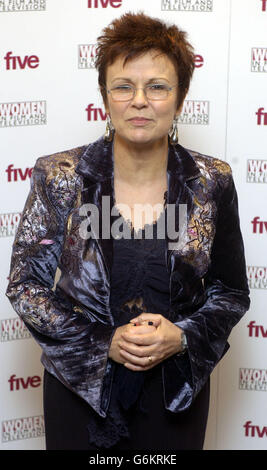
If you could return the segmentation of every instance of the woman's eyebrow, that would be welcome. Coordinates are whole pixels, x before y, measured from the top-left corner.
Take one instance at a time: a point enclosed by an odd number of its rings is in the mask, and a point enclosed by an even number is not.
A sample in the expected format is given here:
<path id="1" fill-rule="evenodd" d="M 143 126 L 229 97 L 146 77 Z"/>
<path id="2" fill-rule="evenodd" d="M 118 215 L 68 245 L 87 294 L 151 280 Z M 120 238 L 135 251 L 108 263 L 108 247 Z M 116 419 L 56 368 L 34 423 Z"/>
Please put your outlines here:
<path id="1" fill-rule="evenodd" d="M 119 80 L 120 81 L 125 81 L 133 83 L 131 79 L 126 77 L 118 77 L 114 78 L 112 81 L 111 79 L 111 83 L 112 83 Z"/>
<path id="2" fill-rule="evenodd" d="M 110 82 L 112 83 L 119 80 L 119 81 L 123 81 L 133 83 L 132 79 L 127 77 L 116 77 Z M 157 81 L 162 80 L 169 82 L 168 78 L 164 77 L 154 77 L 149 79 L 148 79 L 146 83 L 149 83 Z"/>

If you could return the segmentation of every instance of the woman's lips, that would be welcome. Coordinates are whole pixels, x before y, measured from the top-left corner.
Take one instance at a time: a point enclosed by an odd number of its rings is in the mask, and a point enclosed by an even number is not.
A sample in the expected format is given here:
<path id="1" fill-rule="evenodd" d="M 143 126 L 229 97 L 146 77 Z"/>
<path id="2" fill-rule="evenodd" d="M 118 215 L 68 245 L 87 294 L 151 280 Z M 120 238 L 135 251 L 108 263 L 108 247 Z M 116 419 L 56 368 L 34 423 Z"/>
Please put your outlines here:
<path id="1" fill-rule="evenodd" d="M 128 120 L 128 121 L 132 123 L 133 125 L 138 126 L 142 126 L 146 124 L 151 121 L 150 119 L 138 117 L 135 117 Z"/>

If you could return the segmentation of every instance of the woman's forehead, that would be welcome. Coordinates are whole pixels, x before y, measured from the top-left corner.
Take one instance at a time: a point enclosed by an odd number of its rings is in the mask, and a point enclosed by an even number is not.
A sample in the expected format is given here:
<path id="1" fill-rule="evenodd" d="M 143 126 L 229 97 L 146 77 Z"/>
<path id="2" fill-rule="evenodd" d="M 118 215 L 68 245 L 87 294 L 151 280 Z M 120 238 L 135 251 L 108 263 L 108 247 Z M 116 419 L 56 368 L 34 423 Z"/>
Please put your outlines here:
<path id="1" fill-rule="evenodd" d="M 174 65 L 170 58 L 164 53 L 160 51 L 155 50 L 151 50 L 135 57 L 129 59 L 125 62 L 126 56 L 122 55 L 116 58 L 112 64 L 107 67 L 107 79 L 113 78 L 119 74 L 121 77 L 125 77 L 131 74 L 143 75 L 147 76 L 151 74 L 159 74 L 167 77 L 169 76 L 176 77 L 176 70 Z"/>

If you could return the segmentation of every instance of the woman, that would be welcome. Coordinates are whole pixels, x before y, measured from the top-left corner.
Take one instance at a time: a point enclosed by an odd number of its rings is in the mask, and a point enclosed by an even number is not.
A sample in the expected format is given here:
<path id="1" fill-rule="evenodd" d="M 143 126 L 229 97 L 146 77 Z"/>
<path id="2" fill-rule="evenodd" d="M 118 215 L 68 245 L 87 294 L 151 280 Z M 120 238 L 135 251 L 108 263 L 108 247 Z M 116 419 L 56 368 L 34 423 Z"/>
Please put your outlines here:
<path id="1" fill-rule="evenodd" d="M 45 368 L 44 385 L 44 405 L 47 449 L 203 449 L 209 402 L 209 375 L 229 347 L 227 339 L 232 329 L 249 307 L 249 292 L 247 282 L 242 237 L 240 232 L 236 192 L 229 165 L 223 161 L 187 150 L 178 144 L 177 121 L 194 70 L 194 53 L 183 31 L 145 15 L 128 13 L 113 21 L 98 39 L 97 69 L 99 73 L 99 83 L 107 114 L 107 129 L 104 137 L 89 145 L 38 159 L 34 168 L 31 187 L 14 243 L 7 296 L 43 350 L 42 361 Z M 56 268 L 61 269 L 61 276 L 53 291 Z"/>

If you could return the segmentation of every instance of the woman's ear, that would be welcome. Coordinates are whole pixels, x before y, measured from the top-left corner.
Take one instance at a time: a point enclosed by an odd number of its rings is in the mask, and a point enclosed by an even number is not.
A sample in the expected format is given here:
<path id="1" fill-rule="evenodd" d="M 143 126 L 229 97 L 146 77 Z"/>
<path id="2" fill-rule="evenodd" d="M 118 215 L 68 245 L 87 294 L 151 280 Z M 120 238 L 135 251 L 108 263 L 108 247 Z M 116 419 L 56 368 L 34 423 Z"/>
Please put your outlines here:
<path id="1" fill-rule="evenodd" d="M 108 103 L 105 103 L 104 101 L 104 105 L 106 114 L 109 114 L 110 116 L 110 112 L 109 108 Z"/>
<path id="2" fill-rule="evenodd" d="M 182 101 L 179 106 L 179 108 L 177 108 L 175 118 L 177 119 L 179 115 L 180 115 L 182 111 L 185 98 L 188 92 L 188 89 L 186 89 L 184 93 L 184 97 Z"/>
<path id="3" fill-rule="evenodd" d="M 106 114 L 109 114 L 109 109 L 107 95 L 106 89 L 102 86 L 101 87 L 100 85 L 99 90 L 101 94 L 105 110 Z"/>
<path id="4" fill-rule="evenodd" d="M 183 108 L 184 100 L 180 103 L 179 108 L 177 108 L 175 116 L 176 118 L 176 120 L 181 113 Z"/>

